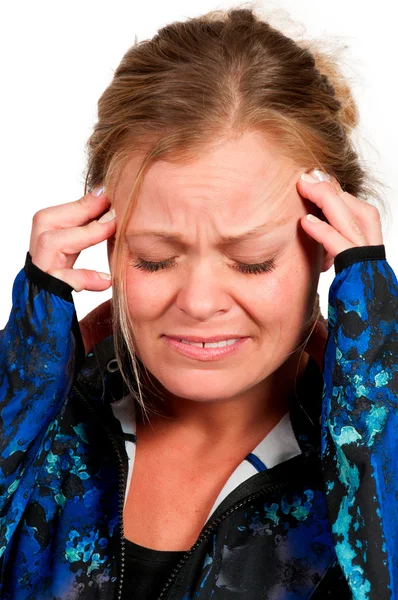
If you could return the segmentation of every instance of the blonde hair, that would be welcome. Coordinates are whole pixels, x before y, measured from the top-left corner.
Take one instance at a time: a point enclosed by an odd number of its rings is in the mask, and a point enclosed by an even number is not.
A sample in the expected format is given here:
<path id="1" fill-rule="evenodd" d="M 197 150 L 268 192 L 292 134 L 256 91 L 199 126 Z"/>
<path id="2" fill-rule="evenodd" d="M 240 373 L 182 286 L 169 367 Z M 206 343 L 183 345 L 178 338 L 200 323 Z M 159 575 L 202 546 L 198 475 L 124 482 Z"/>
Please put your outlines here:
<path id="1" fill-rule="evenodd" d="M 305 170 L 316 167 L 336 177 L 344 191 L 367 201 L 378 198 L 383 209 L 381 184 L 364 169 L 350 135 L 358 123 L 358 110 L 346 78 L 338 64 L 337 53 L 334 57 L 322 50 L 322 43 L 318 41 L 295 40 L 273 26 L 254 7 L 234 8 L 228 10 L 218 10 L 181 22 L 173 22 L 161 28 L 152 39 L 137 42 L 126 52 L 114 73 L 113 80 L 98 100 L 98 120 L 87 143 L 88 164 L 85 185 L 85 193 L 97 185 L 104 185 L 110 198 L 125 165 L 135 155 L 144 157 L 128 199 L 127 208 L 116 235 L 113 260 L 113 288 L 112 311 L 115 352 L 123 378 L 134 398 L 146 409 L 134 345 L 134 332 L 127 308 L 124 274 L 123 247 L 125 230 L 139 193 L 139 189 L 147 168 L 159 159 L 177 163 L 192 160 L 214 144 L 249 131 L 260 131 L 275 143 L 284 155 Z M 313 316 L 322 318 L 317 297 Z"/>

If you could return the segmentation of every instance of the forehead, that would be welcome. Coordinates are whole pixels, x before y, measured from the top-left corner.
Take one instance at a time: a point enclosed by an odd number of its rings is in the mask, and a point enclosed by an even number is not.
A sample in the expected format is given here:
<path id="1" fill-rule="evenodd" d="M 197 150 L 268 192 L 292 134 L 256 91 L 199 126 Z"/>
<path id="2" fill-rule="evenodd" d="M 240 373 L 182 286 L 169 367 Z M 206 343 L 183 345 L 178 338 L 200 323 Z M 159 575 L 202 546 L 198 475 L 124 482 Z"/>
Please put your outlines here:
<path id="1" fill-rule="evenodd" d="M 251 214 L 255 219 L 261 210 L 262 216 L 280 216 L 281 212 L 294 214 L 295 208 L 299 208 L 299 197 L 295 184 L 302 169 L 282 155 L 275 145 L 265 140 L 263 135 L 253 133 L 244 135 L 237 139 L 221 142 L 191 162 L 177 164 L 164 161 L 158 161 L 149 167 L 143 179 L 134 213 L 134 219 L 151 219 L 152 223 L 158 218 L 162 220 L 162 225 L 177 224 L 179 219 L 196 218 L 221 218 L 224 223 L 237 224 L 248 219 Z M 117 214 L 124 210 L 142 159 L 141 157 L 132 157 L 124 167 L 114 195 L 114 204 Z"/>

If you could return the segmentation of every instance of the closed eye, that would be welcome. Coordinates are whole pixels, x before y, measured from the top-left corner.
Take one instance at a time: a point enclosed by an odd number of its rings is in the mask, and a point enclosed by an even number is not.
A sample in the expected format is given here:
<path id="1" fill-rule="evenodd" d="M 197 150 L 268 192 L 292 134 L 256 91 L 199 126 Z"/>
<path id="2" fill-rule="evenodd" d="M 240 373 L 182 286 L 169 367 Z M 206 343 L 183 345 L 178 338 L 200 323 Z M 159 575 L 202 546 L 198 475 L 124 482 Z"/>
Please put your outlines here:
<path id="1" fill-rule="evenodd" d="M 241 272 L 247 274 L 255 274 L 267 272 L 270 272 L 276 268 L 275 258 L 270 260 L 260 263 L 254 264 L 236 263 L 237 266 L 233 268 L 235 268 Z"/>
<path id="2" fill-rule="evenodd" d="M 261 263 L 254 264 L 236 263 L 232 268 L 244 274 L 256 274 L 270 272 L 276 268 L 275 258 Z M 152 273 L 157 271 L 175 267 L 176 265 L 175 259 L 169 259 L 164 261 L 154 262 L 144 260 L 138 257 L 137 262 L 129 263 L 135 268 L 141 269 L 147 272 L 151 272 Z"/>

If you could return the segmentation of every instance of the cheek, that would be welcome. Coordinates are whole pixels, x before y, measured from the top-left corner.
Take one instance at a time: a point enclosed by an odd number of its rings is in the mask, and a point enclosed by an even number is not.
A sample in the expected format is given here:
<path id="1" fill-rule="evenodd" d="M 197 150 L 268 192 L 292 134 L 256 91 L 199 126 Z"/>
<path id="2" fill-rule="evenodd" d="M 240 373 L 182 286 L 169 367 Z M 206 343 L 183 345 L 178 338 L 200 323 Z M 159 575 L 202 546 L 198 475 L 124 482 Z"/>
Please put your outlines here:
<path id="1" fill-rule="evenodd" d="M 247 301 L 247 306 L 258 322 L 263 324 L 267 329 L 288 329 L 291 335 L 300 330 L 304 322 L 310 317 L 317 288 L 317 283 L 314 278 L 309 265 L 306 261 L 300 261 L 297 256 L 297 260 L 293 260 L 283 267 L 275 270 L 269 277 L 264 277 L 261 282 L 248 286 L 246 293 Z"/>
<path id="2" fill-rule="evenodd" d="M 281 265 L 268 275 L 247 276 L 246 284 L 242 286 L 241 281 L 232 286 L 230 292 L 236 303 L 242 307 L 258 324 L 263 325 L 268 329 L 274 326 L 279 329 L 290 327 L 297 331 L 311 314 L 317 288 L 317 282 L 314 278 L 310 265 L 304 253 L 292 253 L 292 257 L 288 264 Z M 131 318 L 136 325 L 142 327 L 162 317 L 173 301 L 173 296 L 170 291 L 175 283 L 164 272 L 161 277 L 151 276 L 131 268 L 127 270 L 126 282 L 128 309 Z"/>
<path id="3" fill-rule="evenodd" d="M 134 322 L 139 325 L 155 319 L 162 314 L 167 304 L 167 290 L 171 288 L 167 284 L 168 277 L 149 277 L 138 272 L 132 272 L 129 270 L 127 274 L 126 281 L 127 301 L 129 313 Z M 135 268 L 134 271 L 139 271 Z"/>
<path id="4" fill-rule="evenodd" d="M 277 308 L 286 301 L 293 301 L 295 297 L 302 297 L 308 289 L 312 277 L 311 270 L 307 262 L 300 259 L 299 255 L 295 255 L 292 259 L 276 267 L 275 271 L 271 272 L 269 275 L 259 276 L 257 280 L 253 279 L 253 283 L 251 291 L 257 300 L 265 299 Z M 281 308 L 286 310 L 286 303 Z"/>

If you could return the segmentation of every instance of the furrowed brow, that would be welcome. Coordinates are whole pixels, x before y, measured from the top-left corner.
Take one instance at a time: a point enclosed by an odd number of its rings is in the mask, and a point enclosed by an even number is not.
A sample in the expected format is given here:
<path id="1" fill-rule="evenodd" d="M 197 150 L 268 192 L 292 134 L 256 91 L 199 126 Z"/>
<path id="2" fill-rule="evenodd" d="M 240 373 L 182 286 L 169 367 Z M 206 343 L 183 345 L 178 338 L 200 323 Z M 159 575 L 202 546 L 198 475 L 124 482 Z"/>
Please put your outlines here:
<path id="1" fill-rule="evenodd" d="M 232 244 L 237 242 L 244 241 L 248 239 L 269 233 L 276 228 L 281 226 L 285 224 L 291 220 L 291 216 L 287 216 L 282 218 L 277 221 L 271 222 L 266 223 L 258 226 L 253 229 L 243 233 L 236 236 L 221 236 L 222 241 L 227 244 Z"/>
<path id="2" fill-rule="evenodd" d="M 269 222 L 258 226 L 253 229 L 236 236 L 219 236 L 224 244 L 232 244 L 256 237 L 266 234 L 290 221 L 291 216 L 287 216 L 270 223 Z M 141 237 L 158 237 L 162 238 L 168 242 L 177 243 L 184 245 L 188 243 L 188 239 L 179 234 L 174 234 L 165 230 L 153 230 L 146 229 L 142 230 L 131 230 L 126 234 L 127 239 Z"/>

